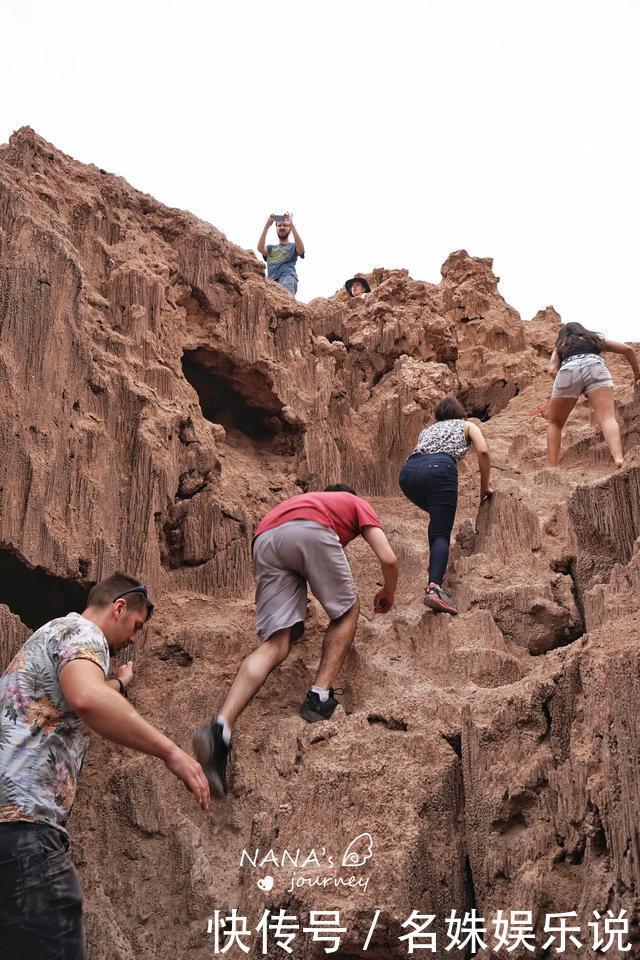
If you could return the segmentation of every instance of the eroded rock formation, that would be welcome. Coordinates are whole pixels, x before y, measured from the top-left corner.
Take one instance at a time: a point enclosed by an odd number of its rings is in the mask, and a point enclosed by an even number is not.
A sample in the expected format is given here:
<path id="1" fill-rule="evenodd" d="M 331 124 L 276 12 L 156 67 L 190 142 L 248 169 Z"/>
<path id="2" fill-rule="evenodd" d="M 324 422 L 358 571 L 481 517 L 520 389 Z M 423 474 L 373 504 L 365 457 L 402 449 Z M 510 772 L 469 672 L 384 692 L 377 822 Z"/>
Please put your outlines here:
<path id="1" fill-rule="evenodd" d="M 73 854 L 85 883 L 91 958 L 101 960 L 209 957 L 212 952 L 206 924 L 214 909 L 236 907 L 254 923 L 263 909 L 340 909 L 348 931 L 337 957 L 359 956 L 375 908 L 381 917 L 368 957 L 406 956 L 398 941 L 399 925 L 414 909 L 424 913 L 532 909 L 539 930 L 546 911 L 577 910 L 585 928 L 593 910 L 626 909 L 633 917 L 631 940 L 639 954 L 640 638 L 640 402 L 622 365 L 613 362 L 628 458 L 617 474 L 583 404 L 567 426 L 562 470 L 544 467 L 545 421 L 529 412 L 549 396 L 546 366 L 559 316 L 549 307 L 527 323 L 501 298 L 491 262 L 458 251 L 446 259 L 440 284 L 415 281 L 403 270 L 375 270 L 366 300 L 350 300 L 344 292 L 302 306 L 268 280 L 256 258 L 189 214 L 168 209 L 109 173 L 71 160 L 25 127 L 0 149 L 0 667 L 31 629 L 79 603 L 92 583 L 120 567 L 144 578 L 158 602 L 158 614 L 136 650 L 135 704 L 185 747 L 193 727 L 216 707 L 242 656 L 253 648 L 250 539 L 259 516 L 286 496 L 342 478 L 374 501 L 401 562 L 401 587 L 395 609 L 386 619 L 370 613 L 377 569 L 363 542 L 348 548 L 363 602 L 360 629 L 343 671 L 345 713 L 311 729 L 296 714 L 319 655 L 324 617 L 315 603 L 307 635 L 241 720 L 234 750 L 232 800 L 201 814 L 157 762 L 95 742 L 72 820 Z M 426 552 L 425 519 L 398 494 L 397 470 L 443 392 L 455 392 L 482 423 L 493 454 L 495 497 L 478 511 L 476 464 L 465 460 L 450 578 L 462 612 L 455 620 L 431 614 L 420 604 Z M 374 838 L 367 889 L 294 887 L 296 868 L 276 865 L 272 891 L 259 890 L 256 881 L 270 870 L 241 863 L 241 852 L 323 849 L 333 855 L 364 830 Z M 322 945 L 299 941 L 295 957 L 323 956 Z"/>

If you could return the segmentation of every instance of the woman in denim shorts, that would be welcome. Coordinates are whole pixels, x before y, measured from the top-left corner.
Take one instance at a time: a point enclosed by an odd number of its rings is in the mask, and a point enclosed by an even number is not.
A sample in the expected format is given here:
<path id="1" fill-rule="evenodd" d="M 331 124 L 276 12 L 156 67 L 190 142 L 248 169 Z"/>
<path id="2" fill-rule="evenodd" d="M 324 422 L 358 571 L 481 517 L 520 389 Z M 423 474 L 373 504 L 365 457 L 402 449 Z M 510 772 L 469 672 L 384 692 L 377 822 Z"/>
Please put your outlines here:
<path id="1" fill-rule="evenodd" d="M 593 408 L 605 440 L 617 467 L 623 464 L 623 454 L 621 436 L 614 410 L 613 381 L 601 355 L 602 351 L 622 354 L 632 367 L 636 386 L 640 380 L 640 368 L 633 349 L 630 345 L 605 339 L 602 334 L 590 331 L 578 323 L 567 323 L 560 328 L 549 366 L 549 373 L 555 376 L 549 412 L 548 435 L 548 459 L 551 466 L 558 466 L 562 430 L 578 398 L 583 394 L 587 396 Z"/>

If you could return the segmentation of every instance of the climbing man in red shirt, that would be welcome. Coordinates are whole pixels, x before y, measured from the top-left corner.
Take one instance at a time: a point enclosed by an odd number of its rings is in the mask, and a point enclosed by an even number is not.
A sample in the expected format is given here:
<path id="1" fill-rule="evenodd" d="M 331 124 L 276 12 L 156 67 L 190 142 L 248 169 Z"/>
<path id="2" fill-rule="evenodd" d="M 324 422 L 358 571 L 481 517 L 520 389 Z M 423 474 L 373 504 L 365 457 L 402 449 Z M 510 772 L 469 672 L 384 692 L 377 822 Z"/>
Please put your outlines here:
<path id="1" fill-rule="evenodd" d="M 373 508 L 349 487 L 338 483 L 325 490 L 292 497 L 271 510 L 259 524 L 253 539 L 253 555 L 256 584 L 256 629 L 263 643 L 242 662 L 220 712 L 210 723 L 198 727 L 193 736 L 194 751 L 205 772 L 213 794 L 220 797 L 227 793 L 226 773 L 232 726 L 261 688 L 272 671 L 288 657 L 291 643 L 303 635 L 307 606 L 307 583 L 331 620 L 325 634 L 319 672 L 300 709 L 301 716 L 309 722 L 329 719 L 337 706 L 333 686 L 355 634 L 359 612 L 359 603 L 348 562 L 343 547 L 361 534 L 376 555 L 382 569 L 384 584 L 374 597 L 374 612 L 387 613 L 393 605 L 397 581 L 397 564 L 395 556 Z"/>

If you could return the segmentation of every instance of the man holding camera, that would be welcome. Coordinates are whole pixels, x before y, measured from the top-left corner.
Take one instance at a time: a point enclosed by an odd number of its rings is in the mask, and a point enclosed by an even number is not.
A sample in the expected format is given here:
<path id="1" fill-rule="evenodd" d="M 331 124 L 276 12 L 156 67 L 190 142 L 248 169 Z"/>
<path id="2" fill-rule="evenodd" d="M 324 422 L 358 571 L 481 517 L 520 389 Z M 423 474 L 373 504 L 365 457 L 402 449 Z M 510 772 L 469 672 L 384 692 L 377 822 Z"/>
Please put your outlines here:
<path id="1" fill-rule="evenodd" d="M 267 220 L 258 242 L 257 248 L 267 263 L 267 276 L 285 288 L 292 296 L 296 295 L 298 280 L 295 265 L 298 257 L 304 258 L 305 252 L 304 245 L 292 221 L 291 214 L 287 212 L 283 215 L 271 214 Z M 275 223 L 279 241 L 277 245 L 266 244 L 266 238 L 269 228 Z M 288 242 L 289 234 L 293 234 L 294 242 Z"/>

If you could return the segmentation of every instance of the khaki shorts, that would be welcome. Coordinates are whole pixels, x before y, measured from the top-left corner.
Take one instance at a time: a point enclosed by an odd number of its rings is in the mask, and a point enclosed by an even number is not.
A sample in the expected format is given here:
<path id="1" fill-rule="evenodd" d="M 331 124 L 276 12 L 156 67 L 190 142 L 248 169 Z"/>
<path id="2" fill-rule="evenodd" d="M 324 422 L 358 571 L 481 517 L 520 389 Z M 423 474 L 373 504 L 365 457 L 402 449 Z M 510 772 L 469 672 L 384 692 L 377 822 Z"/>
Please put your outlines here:
<path id="1" fill-rule="evenodd" d="M 263 642 L 276 632 L 289 627 L 293 628 L 291 639 L 295 640 L 303 633 L 307 607 L 307 583 L 331 620 L 337 619 L 349 610 L 358 599 L 349 564 L 337 534 L 329 528 L 311 521 L 295 520 L 280 525 L 259 535 L 254 541 L 253 554 L 256 583 L 256 629 Z"/>
<path id="2" fill-rule="evenodd" d="M 614 384 L 611 375 L 602 358 L 596 354 L 587 354 L 573 357 L 563 364 L 556 375 L 552 392 L 552 398 L 561 397 L 577 398 L 582 394 L 588 395 L 592 391 L 601 387 L 608 387 L 613 388 Z"/>

